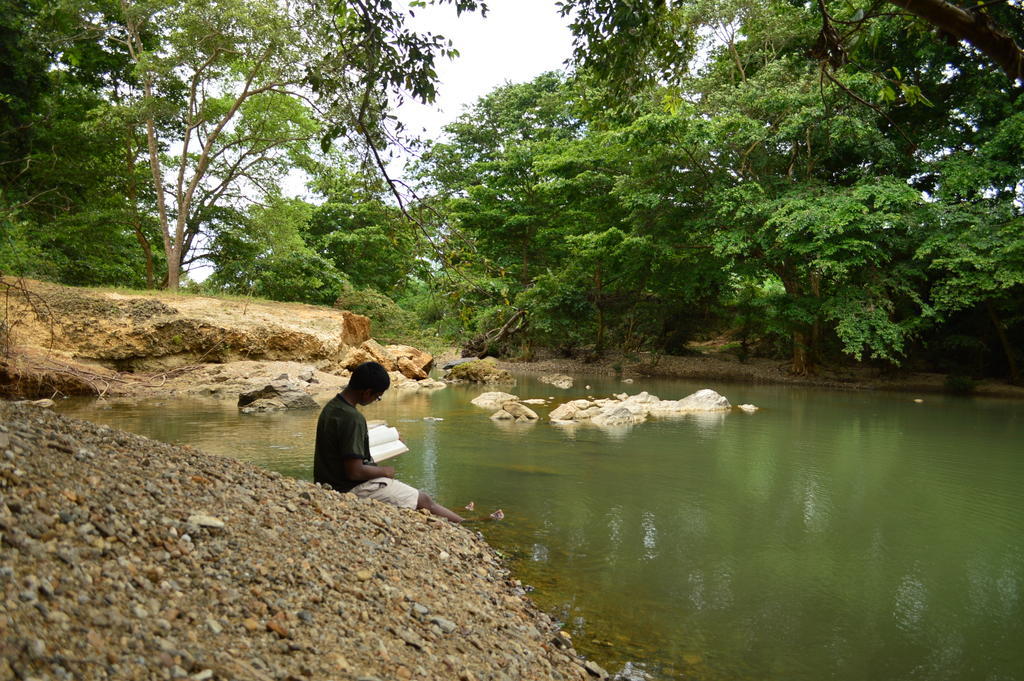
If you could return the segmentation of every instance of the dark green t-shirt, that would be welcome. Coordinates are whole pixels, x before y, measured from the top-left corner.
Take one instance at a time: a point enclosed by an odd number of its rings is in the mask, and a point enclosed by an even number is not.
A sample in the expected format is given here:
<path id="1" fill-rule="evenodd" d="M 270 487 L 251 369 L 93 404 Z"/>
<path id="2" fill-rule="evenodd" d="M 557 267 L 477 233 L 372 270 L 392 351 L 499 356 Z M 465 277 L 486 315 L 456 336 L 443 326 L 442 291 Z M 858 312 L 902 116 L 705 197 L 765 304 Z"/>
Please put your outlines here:
<path id="1" fill-rule="evenodd" d="M 375 465 L 370 453 L 366 420 L 358 410 L 338 394 L 324 406 L 319 416 L 316 434 L 314 462 L 314 482 L 327 483 L 335 490 L 346 492 L 362 482 L 349 480 L 345 475 L 344 464 L 345 459 L 354 458 L 361 459 L 368 465 Z"/>

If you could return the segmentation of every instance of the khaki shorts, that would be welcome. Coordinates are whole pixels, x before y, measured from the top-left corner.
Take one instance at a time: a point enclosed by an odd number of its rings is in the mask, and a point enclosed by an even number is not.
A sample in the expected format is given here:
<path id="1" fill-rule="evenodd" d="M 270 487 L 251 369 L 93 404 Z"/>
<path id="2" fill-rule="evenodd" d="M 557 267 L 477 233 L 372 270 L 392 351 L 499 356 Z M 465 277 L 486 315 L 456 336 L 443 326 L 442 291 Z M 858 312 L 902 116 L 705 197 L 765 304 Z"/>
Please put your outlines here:
<path id="1" fill-rule="evenodd" d="M 383 477 L 367 481 L 349 490 L 358 497 L 374 499 L 403 508 L 416 509 L 419 496 L 419 490 L 406 484 L 391 478 Z"/>

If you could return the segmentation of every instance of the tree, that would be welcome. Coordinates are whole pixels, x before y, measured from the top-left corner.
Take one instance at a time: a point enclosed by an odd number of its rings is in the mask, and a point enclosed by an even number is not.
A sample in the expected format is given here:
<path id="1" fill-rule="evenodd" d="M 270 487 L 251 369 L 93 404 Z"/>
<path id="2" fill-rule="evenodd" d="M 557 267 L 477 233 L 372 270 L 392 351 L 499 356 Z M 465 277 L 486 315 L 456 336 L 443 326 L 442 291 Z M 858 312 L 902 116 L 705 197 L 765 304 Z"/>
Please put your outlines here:
<path id="1" fill-rule="evenodd" d="M 679 29 L 692 19 L 688 12 L 695 4 L 689 0 L 560 0 L 561 14 L 573 17 L 571 27 L 575 36 L 575 58 L 578 63 L 621 85 L 632 88 L 652 82 L 653 75 L 675 75 L 694 55 L 695 31 L 680 33 Z M 973 48 L 997 64 L 1011 83 L 1024 81 L 1024 32 L 1020 26 L 1020 0 L 998 0 L 964 8 L 942 0 L 874 0 L 840 5 L 834 12 L 825 0 L 817 0 L 819 15 L 819 37 L 816 48 L 807 53 L 841 67 L 847 60 L 848 41 L 866 24 L 892 13 L 885 5 L 895 5 L 926 24 L 940 37 L 945 36 L 964 42 L 963 51 Z M 718 14 L 712 7 L 710 14 Z"/>
<path id="2" fill-rule="evenodd" d="M 134 3 L 122 0 L 120 20 L 105 27 L 109 35 L 124 41 L 135 67 L 140 92 L 128 103 L 138 111 L 146 132 L 149 162 L 167 265 L 167 287 L 177 288 L 180 274 L 208 212 L 229 197 L 238 198 L 247 193 L 266 194 L 271 189 L 266 182 L 280 173 L 290 146 L 310 140 L 317 130 L 296 97 L 304 78 L 302 66 L 306 50 L 313 50 L 300 26 L 298 13 L 272 2 L 240 2 L 233 0 L 171 4 L 162 1 Z M 155 45 L 146 45 L 145 31 L 159 25 L 162 39 Z"/>
<path id="3" fill-rule="evenodd" d="M 422 245 L 419 233 L 409 229 L 398 209 L 386 202 L 385 183 L 377 176 L 352 170 L 348 159 L 339 156 L 315 167 L 309 187 L 322 199 L 311 213 L 302 231 L 306 243 L 357 288 L 371 288 L 393 296 L 408 284 L 411 276 L 422 271 L 426 263 L 419 258 Z"/>
<path id="4" fill-rule="evenodd" d="M 936 200 L 930 207 L 933 227 L 918 248 L 916 258 L 927 266 L 932 276 L 929 298 L 936 318 L 945 320 L 958 311 L 977 307 L 982 309 L 996 336 L 1012 381 L 1019 384 L 1022 380 L 1019 362 L 1020 341 L 1014 342 L 1007 327 L 1015 323 L 1019 330 L 1024 324 L 1019 314 L 1024 282 L 1024 181 L 1024 111 L 1018 111 L 998 120 L 960 135 L 955 146 L 948 139 L 947 153 L 928 165 L 927 183 Z"/>
<path id="5" fill-rule="evenodd" d="M 246 201 L 272 193 L 276 181 L 315 138 L 336 136 L 350 126 L 371 142 L 382 123 L 388 94 L 408 91 L 417 98 L 433 98 L 434 53 L 452 54 L 442 37 L 408 31 L 404 26 L 404 15 L 386 2 L 337 3 L 329 8 L 316 0 L 286 5 L 270 1 L 122 0 L 120 15 L 107 17 L 103 37 L 125 44 L 135 69 L 136 89 L 125 103 L 136 111 L 145 130 L 155 201 L 167 263 L 167 287 L 177 288 L 180 268 L 198 257 L 192 253 L 210 216 L 225 204 L 243 208 Z M 483 7 L 471 0 L 456 0 L 458 11 Z M 149 33 L 159 38 L 147 42 Z"/>
<path id="6" fill-rule="evenodd" d="M 954 158 L 976 157 L 991 130 L 1017 114 L 1011 82 L 986 67 L 968 47 L 936 41 L 909 15 L 886 12 L 881 3 L 836 7 L 740 0 L 725 3 L 580 1 L 563 4 L 576 12 L 577 64 L 609 81 L 617 96 L 630 95 L 628 112 L 634 112 L 638 96 L 659 77 L 667 86 L 669 106 L 684 110 L 708 129 L 689 143 L 707 163 L 709 195 L 718 219 L 707 222 L 708 239 L 746 281 L 757 281 L 770 271 L 786 289 L 788 305 L 779 307 L 793 333 L 794 371 L 811 371 L 825 332 L 832 331 L 848 353 L 897 361 L 911 338 L 924 332 L 941 302 L 926 300 L 926 271 L 937 272 L 917 247 L 937 228 L 947 232 L 937 242 L 949 243 L 962 206 L 939 199 L 942 187 L 949 186 Z M 990 180 L 977 171 L 970 175 L 971 202 L 998 198 L 1009 203 L 994 214 L 1013 217 L 1021 199 L 1019 154 L 1003 153 L 1000 163 L 980 162 L 1000 175 Z M 1011 3 L 973 9 L 974 18 L 989 16 L 987 38 L 994 38 L 1000 16 L 1008 32 L 1021 36 Z M 1012 262 L 1006 253 L 995 259 Z"/>
<path id="7" fill-rule="evenodd" d="M 333 304 L 346 283 L 345 277 L 332 264 L 308 246 L 302 236 L 316 207 L 301 200 L 273 196 L 266 206 L 251 206 L 246 213 L 229 212 L 222 216 L 223 223 L 212 240 L 208 257 L 215 267 L 215 271 L 203 285 L 208 289 L 242 295 L 251 295 L 275 300 L 327 305 Z"/>

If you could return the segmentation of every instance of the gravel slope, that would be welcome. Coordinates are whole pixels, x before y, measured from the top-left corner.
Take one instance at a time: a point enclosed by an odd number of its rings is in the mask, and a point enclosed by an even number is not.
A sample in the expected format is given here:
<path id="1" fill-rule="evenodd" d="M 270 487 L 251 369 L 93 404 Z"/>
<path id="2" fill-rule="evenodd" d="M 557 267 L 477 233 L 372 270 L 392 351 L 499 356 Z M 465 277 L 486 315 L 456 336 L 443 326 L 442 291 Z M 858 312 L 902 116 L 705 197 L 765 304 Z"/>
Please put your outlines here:
<path id="1" fill-rule="evenodd" d="M 477 533 L 421 514 L 337 493 L 240 462 L 166 444 L 25 405 L 0 404 L 0 679 L 380 679 L 454 679 L 469 680 L 578 679 L 605 675 L 596 665 L 580 660 L 549 618 L 537 610 Z"/>

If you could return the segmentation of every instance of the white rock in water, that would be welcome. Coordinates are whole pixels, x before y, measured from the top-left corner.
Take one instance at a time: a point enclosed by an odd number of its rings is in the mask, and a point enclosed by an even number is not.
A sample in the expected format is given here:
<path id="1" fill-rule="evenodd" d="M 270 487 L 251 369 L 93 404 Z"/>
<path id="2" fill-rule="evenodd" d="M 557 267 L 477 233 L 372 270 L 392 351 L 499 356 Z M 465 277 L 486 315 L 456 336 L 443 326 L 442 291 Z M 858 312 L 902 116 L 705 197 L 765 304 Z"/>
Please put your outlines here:
<path id="1" fill-rule="evenodd" d="M 626 402 L 621 405 L 635 416 L 646 417 L 649 411 L 649 405 Z"/>
<path id="2" fill-rule="evenodd" d="M 576 419 L 577 409 L 573 403 L 567 403 L 561 405 L 550 412 L 549 417 L 552 421 L 568 421 Z"/>
<path id="3" fill-rule="evenodd" d="M 187 518 L 187 523 L 195 526 L 202 527 L 221 529 L 225 527 L 224 521 L 216 517 L 204 514 L 193 514 Z"/>
<path id="4" fill-rule="evenodd" d="M 52 408 L 56 403 L 51 399 L 46 398 L 33 401 L 30 404 L 33 406 L 44 408 Z"/>
<path id="5" fill-rule="evenodd" d="M 678 401 L 678 411 L 683 412 L 716 411 L 723 411 L 731 409 L 731 405 L 725 397 L 710 389 L 703 389 L 685 397 Z"/>
<path id="6" fill-rule="evenodd" d="M 656 404 L 662 401 L 657 396 L 651 395 L 648 392 L 644 391 L 639 394 L 627 397 L 623 400 L 624 402 L 642 404 Z"/>
<path id="7" fill-rule="evenodd" d="M 520 400 L 524 404 L 546 404 L 547 400 L 540 398 L 531 398 L 533 399 L 528 399 Z"/>
<path id="8" fill-rule="evenodd" d="M 753 413 L 759 410 L 759 407 L 752 404 L 742 404 L 737 406 L 737 408 L 745 412 L 749 413 Z"/>
<path id="9" fill-rule="evenodd" d="M 500 409 L 504 403 L 518 400 L 518 396 L 503 392 L 486 392 L 479 395 L 471 401 L 472 404 L 487 409 Z"/>
<path id="10" fill-rule="evenodd" d="M 538 419 L 538 415 L 528 407 L 519 402 L 506 402 L 503 406 L 503 410 L 507 412 L 517 419 L 535 420 Z"/>
<path id="11" fill-rule="evenodd" d="M 607 410 L 595 415 L 591 419 L 592 423 L 599 426 L 606 426 L 627 425 L 637 423 L 644 420 L 643 414 L 636 414 L 628 408 L 623 405 L 618 407 L 612 407 Z"/>
<path id="12" fill-rule="evenodd" d="M 446 388 L 448 384 L 443 381 L 436 380 L 428 377 L 420 380 L 414 380 L 403 378 L 402 382 L 394 383 L 391 385 L 397 389 L 403 391 L 429 391 L 438 390 Z"/>
<path id="13" fill-rule="evenodd" d="M 490 419 L 495 420 L 513 420 L 515 417 L 504 409 L 500 409 L 494 413 L 490 417 Z"/>

